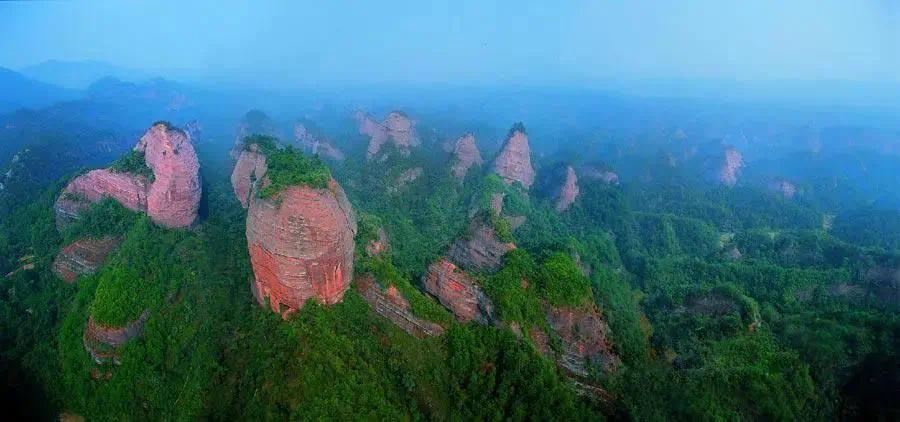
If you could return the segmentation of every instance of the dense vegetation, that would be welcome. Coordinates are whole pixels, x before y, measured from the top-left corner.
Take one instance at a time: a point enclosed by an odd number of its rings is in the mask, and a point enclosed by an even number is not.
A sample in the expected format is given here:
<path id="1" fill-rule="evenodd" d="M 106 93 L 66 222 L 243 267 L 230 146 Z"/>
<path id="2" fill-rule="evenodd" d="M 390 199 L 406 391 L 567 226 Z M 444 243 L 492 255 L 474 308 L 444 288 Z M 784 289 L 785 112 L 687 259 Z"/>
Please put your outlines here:
<path id="1" fill-rule="evenodd" d="M 296 183 L 323 188 L 332 175 L 344 186 L 359 218 L 354 271 L 384 286 L 393 285 L 409 300 L 413 314 L 446 327 L 443 336 L 417 340 L 376 315 L 352 287 L 341 304 L 326 308 L 311 302 L 287 322 L 257 305 L 247 285 L 251 273 L 244 235 L 245 212 L 237 204 L 228 179 L 231 169 L 221 145 L 198 145 L 204 181 L 203 220 L 196 232 L 166 230 L 110 200 L 95 203 L 79 221 L 61 233 L 55 229 L 52 206 L 66 180 L 57 182 L 10 208 L 0 222 L 0 273 L 6 274 L 0 296 L 0 370 L 30 402 L 35 409 L 66 410 L 95 419 L 542 419 L 811 420 L 870 417 L 897 418 L 895 369 L 900 361 L 900 321 L 891 273 L 900 264 L 892 214 L 840 214 L 830 232 L 822 225 L 823 211 L 807 202 L 791 201 L 751 187 L 725 189 L 686 184 L 614 185 L 580 180 L 581 196 L 565 214 L 553 211 L 553 198 L 512 186 L 476 167 L 461 182 L 450 176 L 447 157 L 437 147 L 413 149 L 407 157 L 386 145 L 384 159 L 364 161 L 359 150 L 331 168 L 267 137 L 251 137 L 267 156 L 271 186 L 265 197 Z M 586 381 L 604 388 L 602 400 L 576 394 L 570 380 L 528 340 L 507 328 L 460 324 L 419 286 L 424 272 L 459 236 L 465 236 L 471 218 L 486 218 L 501 239 L 518 245 L 495 274 L 475 274 L 503 322 L 546 328 L 545 306 L 595 307 L 610 325 L 612 349 L 623 361 L 615 373 L 592 373 Z M 97 273 L 70 285 L 57 280 L 48 269 L 60 246 L 82 237 L 121 236 L 124 241 Z M 83 333 L 89 315 L 106 325 L 121 326 L 147 311 L 143 335 L 117 350 L 121 364 L 96 364 L 85 351 Z M 378 256 L 369 256 L 364 245 L 377 238 L 383 228 L 390 246 Z M 419 179 L 398 187 L 397 177 L 412 167 L 424 168 Z M 502 213 L 490 209 L 497 195 L 502 196 Z"/>
<path id="2" fill-rule="evenodd" d="M 290 145 L 279 149 L 276 138 L 260 135 L 254 135 L 244 140 L 245 149 L 256 144 L 260 152 L 266 156 L 266 163 L 267 167 L 266 176 L 270 183 L 260 190 L 259 195 L 264 198 L 272 197 L 288 187 L 296 185 L 304 185 L 319 189 L 326 188 L 331 177 L 328 167 L 323 164 L 317 156 L 311 157 L 305 156 Z"/>
<path id="3" fill-rule="evenodd" d="M 154 175 L 151 169 L 146 165 L 144 152 L 136 150 L 131 150 L 110 165 L 109 170 L 116 173 L 128 173 L 144 177 L 151 181 L 154 181 Z"/>

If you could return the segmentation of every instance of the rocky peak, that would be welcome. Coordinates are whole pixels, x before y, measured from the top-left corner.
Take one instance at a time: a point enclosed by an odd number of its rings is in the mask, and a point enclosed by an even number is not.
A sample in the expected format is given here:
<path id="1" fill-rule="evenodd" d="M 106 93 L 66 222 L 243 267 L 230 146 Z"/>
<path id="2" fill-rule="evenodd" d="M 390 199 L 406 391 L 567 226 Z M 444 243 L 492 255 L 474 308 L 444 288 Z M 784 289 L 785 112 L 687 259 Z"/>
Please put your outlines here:
<path id="1" fill-rule="evenodd" d="M 318 155 L 336 161 L 342 161 L 346 158 L 342 151 L 335 147 L 323 136 L 314 134 L 307 124 L 299 121 L 295 123 L 293 131 L 294 141 L 302 152 L 312 155 Z"/>
<path id="2" fill-rule="evenodd" d="M 727 147 L 724 152 L 724 156 L 717 173 L 719 182 L 727 186 L 732 187 L 737 183 L 739 173 L 744 164 L 742 154 L 736 149 L 732 147 Z"/>
<path id="3" fill-rule="evenodd" d="M 415 129 L 415 122 L 408 118 L 405 113 L 398 111 L 392 111 L 382 123 L 375 121 L 372 116 L 361 111 L 358 111 L 353 115 L 359 126 L 359 133 L 370 137 L 369 144 L 367 150 L 367 159 L 371 159 L 379 153 L 384 145 L 391 141 L 403 154 L 408 154 L 410 148 L 419 145 L 420 142 Z"/>
<path id="4" fill-rule="evenodd" d="M 459 179 L 464 179 L 467 172 L 470 167 L 483 165 L 484 161 L 476 144 L 474 135 L 469 132 L 458 139 L 453 150 L 453 155 L 455 161 L 451 169 L 453 176 Z"/>
<path id="5" fill-rule="evenodd" d="M 524 126 L 520 123 L 513 126 L 509 133 L 500 153 L 495 160 L 493 166 L 494 172 L 500 176 L 508 184 L 518 181 L 527 189 L 533 184 L 535 175 L 530 159 L 530 149 L 528 139 L 524 130 Z"/>
<path id="6" fill-rule="evenodd" d="M 566 168 L 566 175 L 564 183 L 560 189 L 560 193 L 555 206 L 556 212 L 564 212 L 575 202 L 580 192 L 577 182 L 577 177 L 571 165 Z"/>
<path id="7" fill-rule="evenodd" d="M 197 216 L 201 194 L 199 175 L 199 163 L 190 138 L 186 133 L 164 122 L 160 122 L 153 125 L 138 142 L 134 149 L 144 154 L 144 163 L 152 172 L 152 181 L 143 175 L 129 172 L 119 172 L 108 169 L 93 170 L 72 180 L 66 187 L 54 206 L 58 228 L 62 228 L 75 219 L 92 203 L 110 197 L 129 209 L 146 213 L 155 223 L 169 228 L 186 227 L 192 224 Z"/>

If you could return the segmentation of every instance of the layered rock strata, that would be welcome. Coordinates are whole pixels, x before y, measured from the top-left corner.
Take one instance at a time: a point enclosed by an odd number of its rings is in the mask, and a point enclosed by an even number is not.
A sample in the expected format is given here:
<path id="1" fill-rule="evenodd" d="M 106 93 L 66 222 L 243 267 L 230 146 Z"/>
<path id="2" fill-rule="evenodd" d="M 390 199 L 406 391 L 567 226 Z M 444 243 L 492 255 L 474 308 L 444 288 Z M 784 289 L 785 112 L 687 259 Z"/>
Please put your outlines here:
<path id="1" fill-rule="evenodd" d="M 74 283 L 80 276 L 94 274 L 105 260 L 109 253 L 113 251 L 121 242 L 121 238 L 108 236 L 98 239 L 80 239 L 62 248 L 55 258 L 51 270 L 59 277 L 68 283 Z"/>
<path id="2" fill-rule="evenodd" d="M 503 256 L 511 250 L 516 248 L 515 244 L 510 242 L 502 242 L 497 236 L 493 228 L 487 223 L 481 219 L 476 218 L 471 223 L 466 237 L 458 239 L 451 245 L 448 254 L 448 258 L 466 270 L 492 272 L 500 268 L 503 263 Z"/>
<path id="3" fill-rule="evenodd" d="M 392 285 L 383 290 L 369 275 L 357 279 L 357 288 L 365 300 L 373 309 L 376 313 L 386 318 L 406 332 L 421 339 L 427 336 L 437 336 L 443 334 L 444 328 L 437 324 L 417 317 L 411 312 L 409 303 L 397 289 Z"/>
<path id="4" fill-rule="evenodd" d="M 253 288 L 262 304 L 267 299 L 272 310 L 284 316 L 301 308 L 309 298 L 313 298 L 324 304 L 333 304 L 341 301 L 350 283 L 353 270 L 353 254 L 356 223 L 349 203 L 342 189 L 334 180 L 330 180 L 326 189 L 318 189 L 307 186 L 291 186 L 271 198 L 263 198 L 251 193 L 246 229 L 246 236 L 255 278 Z"/>
<path id="5" fill-rule="evenodd" d="M 128 323 L 122 327 L 111 327 L 105 326 L 95 321 L 92 315 L 89 318 L 83 336 L 83 342 L 85 349 L 97 364 L 111 363 L 120 364 L 117 348 L 123 345 L 130 340 L 139 336 L 142 332 L 144 324 L 149 317 L 149 311 L 144 311 L 137 319 Z"/>
<path id="6" fill-rule="evenodd" d="M 199 163 L 190 138 L 185 132 L 163 123 L 157 123 L 148 130 L 134 149 L 144 153 L 145 163 L 153 173 L 153 182 L 142 176 L 129 173 L 117 173 L 107 169 L 94 170 L 75 178 L 68 184 L 55 204 L 56 223 L 58 228 L 63 229 L 72 222 L 91 204 L 108 197 L 114 199 L 128 209 L 146 213 L 156 223 L 169 228 L 188 227 L 196 220 L 201 196 L 201 187 L 199 175 Z"/>
<path id="7" fill-rule="evenodd" d="M 440 303 L 451 311 L 459 321 L 465 323 L 473 321 L 483 324 L 490 324 L 494 319 L 493 305 L 474 279 L 445 258 L 431 264 L 423 278 L 423 284 L 425 291 L 437 298 Z"/>

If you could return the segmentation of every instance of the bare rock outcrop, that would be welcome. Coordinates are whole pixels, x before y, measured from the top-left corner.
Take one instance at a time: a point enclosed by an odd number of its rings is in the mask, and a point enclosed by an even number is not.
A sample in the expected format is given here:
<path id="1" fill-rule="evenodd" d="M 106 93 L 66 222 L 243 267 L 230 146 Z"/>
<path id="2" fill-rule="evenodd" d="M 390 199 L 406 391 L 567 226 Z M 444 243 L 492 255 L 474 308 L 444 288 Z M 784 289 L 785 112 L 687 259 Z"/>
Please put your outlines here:
<path id="1" fill-rule="evenodd" d="M 559 339 L 563 347 L 558 358 L 558 363 L 569 372 L 581 377 L 587 377 L 590 365 L 599 365 L 607 372 L 614 371 L 618 366 L 620 361 L 617 355 L 613 352 L 611 343 L 609 342 L 610 330 L 605 320 L 593 306 L 588 310 L 569 307 L 551 307 L 547 314 L 547 321 L 551 328 Z"/>
<path id="2" fill-rule="evenodd" d="M 333 304 L 341 301 L 351 281 L 353 269 L 354 238 L 356 231 L 356 222 L 346 195 L 336 181 L 330 180 L 326 189 L 318 189 L 307 186 L 291 186 L 270 198 L 263 198 L 251 193 L 246 229 L 246 235 L 254 274 L 253 289 L 261 303 L 268 299 L 272 310 L 284 316 L 301 308 L 309 298 L 313 298 L 325 304 Z"/>
<path id="3" fill-rule="evenodd" d="M 717 178 L 719 182 L 729 187 L 733 187 L 737 183 L 740 170 L 744 166 L 742 153 L 733 147 L 727 147 L 724 152 L 724 156 L 717 173 Z"/>
<path id="4" fill-rule="evenodd" d="M 201 187 L 199 175 L 199 162 L 188 134 L 163 122 L 153 124 L 134 148 L 144 154 L 145 163 L 153 173 L 153 182 L 143 176 L 129 173 L 117 173 L 107 169 L 93 170 L 72 180 L 54 205 L 57 227 L 63 228 L 78 218 L 79 214 L 91 204 L 107 197 L 114 199 L 128 209 L 146 213 L 156 223 L 169 228 L 186 227 L 195 222 L 201 197 Z"/>
<path id="5" fill-rule="evenodd" d="M 459 179 L 464 179 L 469 169 L 473 166 L 478 166 L 483 165 L 484 161 L 476 144 L 474 134 L 468 133 L 458 139 L 453 150 L 453 155 L 455 161 L 451 169 L 453 176 Z"/>
<path id="6" fill-rule="evenodd" d="M 343 161 L 345 157 L 344 153 L 339 149 L 335 147 L 323 136 L 314 134 L 303 122 L 297 122 L 294 126 L 294 141 L 303 152 L 308 154 L 315 155 L 336 161 Z"/>
<path id="7" fill-rule="evenodd" d="M 249 149 L 241 152 L 231 176 L 231 182 L 235 193 L 243 208 L 247 208 L 250 203 L 250 197 L 256 183 L 262 180 L 267 172 L 266 157 L 258 151 L 256 144 L 249 146 Z"/>
<path id="8" fill-rule="evenodd" d="M 490 324 L 494 319 L 494 313 L 492 303 L 475 281 L 475 280 L 447 259 L 443 259 L 431 264 L 423 278 L 423 284 L 425 291 L 437 298 L 440 303 L 451 311 L 460 322 L 466 323 L 472 321 L 484 324 Z"/>
<path id="9" fill-rule="evenodd" d="M 463 268 L 474 271 L 485 271 L 490 272 L 495 271 L 503 265 L 503 255 L 517 247 L 514 243 L 501 241 L 496 234 L 494 228 L 480 218 L 475 218 L 470 224 L 467 236 L 457 240 L 452 244 L 448 253 L 448 258 Z"/>
<path id="10" fill-rule="evenodd" d="M 134 211 L 145 212 L 147 208 L 147 197 L 150 183 L 146 178 L 126 173 L 115 173 L 106 169 L 97 169 L 75 178 L 64 189 L 54 206 L 57 228 L 63 229 L 78 219 L 80 214 L 92 203 L 98 202 L 107 197 L 111 198 L 122 204 L 124 207 Z"/>
<path id="11" fill-rule="evenodd" d="M 117 348 L 125 344 L 130 340 L 139 336 L 142 332 L 144 324 L 149 317 L 149 311 L 144 311 L 137 319 L 128 323 L 122 327 L 109 327 L 96 322 L 92 315 L 89 318 L 83 334 L 83 343 L 86 350 L 97 364 L 111 363 L 120 364 Z"/>
<path id="12" fill-rule="evenodd" d="M 388 249 L 389 245 L 387 234 L 383 228 L 379 228 L 377 232 L 377 237 L 371 240 L 365 245 L 365 249 L 367 254 L 372 257 L 377 256 L 381 254 Z"/>
<path id="13" fill-rule="evenodd" d="M 577 177 L 574 170 L 571 166 L 568 166 L 566 170 L 566 175 L 564 183 L 560 189 L 560 193 L 555 206 L 556 212 L 564 212 L 575 202 L 580 192 L 577 182 Z"/>
<path id="14" fill-rule="evenodd" d="M 603 167 L 605 166 L 588 165 L 580 168 L 579 171 L 583 178 L 587 180 L 600 182 L 611 185 L 617 185 L 619 182 L 619 177 L 617 173 L 610 169 Z"/>
<path id="15" fill-rule="evenodd" d="M 74 283 L 80 276 L 94 274 L 105 260 L 109 253 L 113 251 L 121 242 L 121 238 L 109 236 L 97 239 L 86 238 L 78 240 L 62 248 L 55 258 L 51 268 L 53 272 L 67 283 Z"/>
<path id="16" fill-rule="evenodd" d="M 769 188 L 770 190 L 779 194 L 786 199 L 792 199 L 798 192 L 797 187 L 792 183 L 786 180 L 780 179 L 774 181 L 769 184 Z"/>
<path id="17" fill-rule="evenodd" d="M 500 153 L 493 163 L 493 171 L 501 177 L 505 183 L 510 184 L 516 182 L 520 182 L 525 188 L 529 188 L 534 182 L 535 175 L 530 158 L 530 148 L 527 136 L 522 125 L 517 123 L 510 131 Z"/>
<path id="18" fill-rule="evenodd" d="M 358 111 L 353 115 L 359 126 L 359 133 L 370 137 L 367 153 L 367 160 L 375 157 L 381 150 L 383 146 L 390 142 L 404 154 L 408 154 L 410 148 L 419 145 L 420 141 L 415 129 L 415 123 L 404 113 L 400 111 L 392 111 L 382 123 L 377 122 L 369 114 Z"/>
<path id="19" fill-rule="evenodd" d="M 358 290 L 365 300 L 373 309 L 376 313 L 386 318 L 406 332 L 421 339 L 427 336 L 438 336 L 444 333 L 444 328 L 438 324 L 419 318 L 411 312 L 409 303 L 398 289 L 392 285 L 386 289 L 382 289 L 369 274 L 357 279 L 356 284 Z"/>

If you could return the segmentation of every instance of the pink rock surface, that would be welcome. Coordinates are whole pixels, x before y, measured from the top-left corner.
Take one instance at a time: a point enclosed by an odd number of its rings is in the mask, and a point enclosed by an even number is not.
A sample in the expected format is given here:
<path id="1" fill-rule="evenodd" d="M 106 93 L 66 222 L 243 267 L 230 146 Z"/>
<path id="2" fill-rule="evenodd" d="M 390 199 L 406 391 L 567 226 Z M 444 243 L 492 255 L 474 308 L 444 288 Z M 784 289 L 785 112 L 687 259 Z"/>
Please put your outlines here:
<path id="1" fill-rule="evenodd" d="M 737 149 L 730 147 L 725 150 L 724 159 L 720 167 L 718 174 L 718 178 L 719 182 L 727 186 L 732 187 L 737 183 L 739 171 L 743 166 L 743 160 L 742 155 Z"/>
<path id="2" fill-rule="evenodd" d="M 250 196 L 253 191 L 255 182 L 263 179 L 267 169 L 265 156 L 257 152 L 256 146 L 252 145 L 248 151 L 242 151 L 236 164 L 231 176 L 231 182 L 235 193 L 243 208 L 247 208 L 250 203 Z"/>
<path id="3" fill-rule="evenodd" d="M 146 165 L 152 169 L 155 179 L 150 186 L 147 198 L 147 214 L 158 224 L 171 228 L 190 226 L 196 218 L 201 197 L 201 190 L 199 174 L 199 162 L 190 138 L 186 132 L 169 127 L 165 124 L 156 124 L 141 138 L 135 149 L 145 152 Z"/>
<path id="4" fill-rule="evenodd" d="M 451 311 L 460 322 L 466 323 L 472 321 L 487 324 L 493 320 L 493 305 L 473 278 L 448 260 L 443 259 L 431 264 L 423 278 L 423 284 L 425 291 L 437 298 L 440 303 Z"/>
<path id="5" fill-rule="evenodd" d="M 610 372 L 615 370 L 620 362 L 618 356 L 613 353 L 612 347 L 609 341 L 610 331 L 609 327 L 598 311 L 592 307 L 588 310 L 568 307 L 550 308 L 547 316 L 547 321 L 561 341 L 563 348 L 559 357 L 559 364 L 569 371 L 584 378 L 588 375 L 588 364 L 592 363 L 600 365 L 605 371 Z"/>
<path id="6" fill-rule="evenodd" d="M 516 248 L 516 244 L 499 241 L 492 227 L 479 219 L 474 219 L 470 225 L 468 235 L 464 238 L 459 239 L 452 244 L 447 256 L 454 262 L 463 268 L 475 271 L 495 271 L 502 266 L 504 255 L 511 250 Z"/>
<path id="7" fill-rule="evenodd" d="M 577 177 L 574 170 L 571 166 L 568 166 L 566 172 L 566 178 L 560 191 L 560 194 L 557 200 L 555 208 L 557 212 L 564 212 L 575 202 L 580 192 L 577 182 Z"/>
<path id="8" fill-rule="evenodd" d="M 80 214 L 92 203 L 98 202 L 106 197 L 114 199 L 125 207 L 134 211 L 145 212 L 147 208 L 149 184 L 144 177 L 123 173 L 117 173 L 104 169 L 97 169 L 77 177 L 68 184 L 55 204 L 56 223 L 58 228 L 62 229 L 78 219 Z"/>
<path id="9" fill-rule="evenodd" d="M 344 153 L 339 149 L 330 144 L 328 140 L 323 137 L 315 136 L 303 123 L 297 122 L 294 126 L 294 140 L 298 147 L 305 153 L 322 157 L 336 161 L 343 161 L 345 157 Z"/>
<path id="10" fill-rule="evenodd" d="M 494 172 L 500 176 L 508 184 L 518 181 L 527 189 L 533 184 L 535 175 L 530 159 L 530 149 L 527 136 L 522 131 L 514 130 L 506 140 L 500 153 L 494 162 L 493 167 Z"/>
<path id="11" fill-rule="evenodd" d="M 366 252 L 370 256 L 377 256 L 384 252 L 389 246 L 387 234 L 383 228 L 379 228 L 377 234 L 377 238 L 368 242 L 365 247 Z"/>
<path id="12" fill-rule="evenodd" d="M 474 134 L 468 133 L 457 140 L 453 152 L 455 162 L 450 170 L 453 176 L 459 179 L 463 179 L 471 166 L 478 166 L 483 165 L 484 161 L 476 144 Z"/>
<path id="13" fill-rule="evenodd" d="M 403 330 L 416 337 L 421 338 L 428 336 L 437 336 L 443 334 L 444 328 L 437 324 L 418 317 L 411 313 L 409 303 L 397 289 L 392 284 L 386 289 L 381 289 L 369 274 L 359 278 L 356 282 L 357 288 L 365 300 L 373 309 L 376 313 L 386 318 Z"/>
<path id="14" fill-rule="evenodd" d="M 341 301 L 351 281 L 353 269 L 354 236 L 356 232 L 356 223 L 349 203 L 342 189 L 335 181 L 331 180 L 327 189 L 316 189 L 306 186 L 290 186 L 272 198 L 262 198 L 252 194 L 247 218 L 246 235 L 255 279 L 253 287 L 262 303 L 268 297 L 272 310 L 284 316 L 301 308 L 309 298 L 313 298 L 325 304 L 333 304 Z"/>
<path id="15" fill-rule="evenodd" d="M 359 133 L 370 137 L 369 144 L 367 150 L 367 159 L 371 159 L 380 152 L 382 147 L 390 141 L 403 152 L 408 153 L 410 147 L 418 146 L 420 142 L 417 134 L 415 130 L 415 124 L 405 113 L 398 111 L 394 111 L 389 114 L 383 123 L 377 122 L 369 115 L 361 111 L 358 111 L 353 115 L 359 126 Z"/>
<path id="16" fill-rule="evenodd" d="M 199 175 L 199 163 L 188 134 L 161 122 L 151 127 L 139 141 L 134 149 L 144 152 L 146 165 L 153 171 L 155 181 L 149 182 L 142 176 L 125 173 L 116 173 L 106 169 L 93 170 L 72 180 L 55 204 L 57 227 L 63 228 L 76 219 L 87 206 L 108 196 L 129 209 L 146 213 L 156 223 L 169 228 L 186 227 L 193 223 L 197 216 L 201 195 Z"/>
<path id="17" fill-rule="evenodd" d="M 108 236 L 98 239 L 80 239 L 62 248 L 53 261 L 52 270 L 56 275 L 68 283 L 74 283 L 79 276 L 93 274 L 103 264 L 108 254 L 121 243 L 121 238 Z"/>

